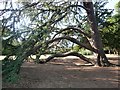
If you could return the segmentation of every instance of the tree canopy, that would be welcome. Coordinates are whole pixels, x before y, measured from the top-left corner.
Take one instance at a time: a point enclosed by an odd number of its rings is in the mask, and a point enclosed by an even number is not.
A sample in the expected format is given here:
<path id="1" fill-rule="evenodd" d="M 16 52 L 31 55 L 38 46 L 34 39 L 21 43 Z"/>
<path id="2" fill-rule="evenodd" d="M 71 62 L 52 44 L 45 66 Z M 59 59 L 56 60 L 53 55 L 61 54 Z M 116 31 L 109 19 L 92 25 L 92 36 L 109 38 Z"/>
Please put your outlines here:
<path id="1" fill-rule="evenodd" d="M 110 48 L 109 49 L 114 51 L 119 54 L 120 50 L 119 47 L 120 49 L 120 44 L 119 46 L 120 40 L 120 29 L 119 31 L 120 23 L 119 25 L 120 21 L 120 14 L 119 10 L 120 6 L 120 2 L 119 1 L 116 5 L 116 10 L 115 8 L 116 14 L 111 17 L 107 18 L 106 23 L 107 23 L 107 27 L 106 25 L 101 32 L 103 40 L 104 45 L 106 48 Z"/>

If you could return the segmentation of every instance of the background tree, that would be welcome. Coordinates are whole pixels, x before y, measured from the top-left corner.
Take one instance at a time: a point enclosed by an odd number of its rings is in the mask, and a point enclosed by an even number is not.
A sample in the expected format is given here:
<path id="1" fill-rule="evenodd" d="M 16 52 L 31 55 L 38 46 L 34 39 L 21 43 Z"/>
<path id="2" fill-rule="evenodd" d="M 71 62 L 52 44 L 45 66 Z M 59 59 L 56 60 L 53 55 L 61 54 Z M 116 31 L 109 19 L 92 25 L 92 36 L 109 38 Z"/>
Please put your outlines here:
<path id="1" fill-rule="evenodd" d="M 120 44 L 120 29 L 119 31 L 120 27 L 119 29 L 120 25 L 119 22 L 120 24 L 120 11 L 119 10 L 120 6 L 120 2 L 119 1 L 116 5 L 116 14 L 111 17 L 107 18 L 106 22 L 107 24 L 108 25 L 104 27 L 101 32 L 102 34 L 101 33 L 103 40 L 104 46 L 109 49 L 118 54 L 120 52 L 119 48 L 120 48 L 119 42 Z"/>

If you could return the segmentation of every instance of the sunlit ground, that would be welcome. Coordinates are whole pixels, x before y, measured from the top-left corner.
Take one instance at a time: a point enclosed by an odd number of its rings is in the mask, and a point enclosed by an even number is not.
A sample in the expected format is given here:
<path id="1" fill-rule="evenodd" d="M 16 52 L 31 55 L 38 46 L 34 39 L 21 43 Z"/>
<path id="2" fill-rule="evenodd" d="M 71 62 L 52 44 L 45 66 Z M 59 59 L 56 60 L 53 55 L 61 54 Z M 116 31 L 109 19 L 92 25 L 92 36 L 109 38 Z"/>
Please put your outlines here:
<path id="1" fill-rule="evenodd" d="M 74 59 L 54 59 L 56 60 L 52 60 L 52 61 L 45 64 L 35 64 L 31 62 L 27 62 L 23 63 L 20 74 L 21 79 L 15 84 L 11 84 L 3 83 L 3 87 L 19 88 L 23 87 L 21 88 L 118 88 L 119 84 L 119 74 L 120 68 L 116 67 L 107 67 L 89 66 L 83 66 L 84 62 L 82 60 Z M 116 60 L 111 60 L 112 62 L 117 63 L 119 63 L 118 62 L 117 58 Z M 78 63 L 76 64 L 74 63 Z M 79 63 L 79 66 L 78 64 Z"/>

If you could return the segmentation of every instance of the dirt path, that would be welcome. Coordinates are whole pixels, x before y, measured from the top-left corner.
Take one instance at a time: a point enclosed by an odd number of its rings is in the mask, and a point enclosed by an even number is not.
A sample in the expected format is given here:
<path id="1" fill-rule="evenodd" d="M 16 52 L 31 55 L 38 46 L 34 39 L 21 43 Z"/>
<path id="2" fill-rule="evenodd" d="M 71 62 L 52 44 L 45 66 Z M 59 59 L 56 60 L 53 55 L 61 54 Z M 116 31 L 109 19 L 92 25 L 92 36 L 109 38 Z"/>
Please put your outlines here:
<path id="1" fill-rule="evenodd" d="M 20 74 L 21 78 L 18 83 L 12 85 L 4 84 L 3 82 L 3 87 L 20 88 L 118 88 L 119 81 L 118 76 L 118 70 L 120 70 L 120 68 L 116 67 L 92 67 L 94 66 L 87 67 L 89 66 L 84 67 L 73 65 L 63 63 L 49 64 L 51 63 L 41 65 L 30 63 L 24 63 L 22 67 L 21 72 Z"/>

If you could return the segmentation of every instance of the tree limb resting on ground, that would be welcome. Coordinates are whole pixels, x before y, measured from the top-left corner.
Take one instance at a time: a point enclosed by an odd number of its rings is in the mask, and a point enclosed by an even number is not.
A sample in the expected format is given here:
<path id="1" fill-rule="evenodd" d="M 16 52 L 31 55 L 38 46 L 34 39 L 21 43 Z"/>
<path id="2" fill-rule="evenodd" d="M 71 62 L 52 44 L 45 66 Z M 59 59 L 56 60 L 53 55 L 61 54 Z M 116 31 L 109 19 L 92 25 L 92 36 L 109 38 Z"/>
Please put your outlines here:
<path id="1" fill-rule="evenodd" d="M 66 53 L 60 53 L 49 56 L 45 61 L 40 61 L 39 63 L 41 64 L 49 62 L 51 60 L 56 57 L 61 57 L 72 56 L 76 56 L 80 58 L 82 60 L 88 62 L 86 63 L 91 63 L 93 66 L 94 64 L 93 60 L 92 60 L 88 58 L 87 58 L 81 54 L 80 54 L 76 52 L 68 52 Z"/>

